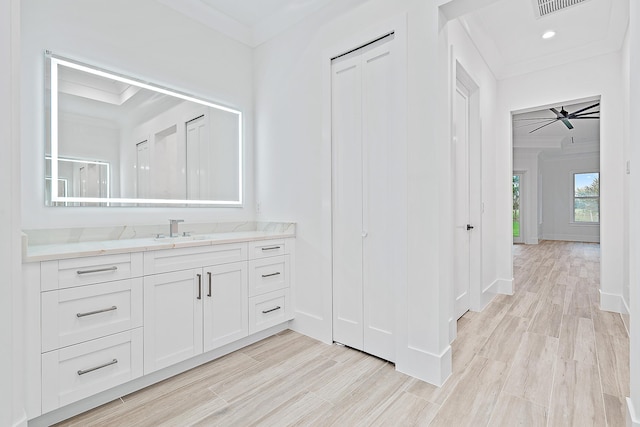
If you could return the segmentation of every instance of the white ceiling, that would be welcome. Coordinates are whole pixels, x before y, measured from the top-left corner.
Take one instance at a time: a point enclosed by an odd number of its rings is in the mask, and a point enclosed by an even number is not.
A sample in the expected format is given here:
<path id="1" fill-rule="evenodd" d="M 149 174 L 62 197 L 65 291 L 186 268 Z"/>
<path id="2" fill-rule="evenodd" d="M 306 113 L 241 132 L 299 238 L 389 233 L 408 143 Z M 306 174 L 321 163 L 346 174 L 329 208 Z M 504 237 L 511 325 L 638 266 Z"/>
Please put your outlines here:
<path id="1" fill-rule="evenodd" d="M 255 47 L 266 41 L 299 22 L 308 16 L 331 4 L 342 4 L 350 6 L 365 2 L 367 0 L 156 0 L 159 2 L 185 15 L 249 46 Z"/>
<path id="2" fill-rule="evenodd" d="M 461 17 L 460 20 L 496 77 L 501 79 L 620 50 L 623 43 L 628 24 L 630 0 L 589 0 L 537 19 L 536 10 L 537 0 L 496 0 L 491 4 Z M 553 39 L 542 40 L 542 33 L 552 29 L 557 34 Z"/>
<path id="3" fill-rule="evenodd" d="M 589 0 L 540 18 L 536 14 L 537 0 L 437 0 L 446 16 L 452 19 L 458 17 L 497 78 L 501 79 L 619 50 L 622 45 L 628 24 L 630 0 Z M 313 14 L 328 6 L 345 9 L 360 5 L 368 0 L 157 0 L 158 2 L 245 44 L 252 47 L 257 46 Z M 544 40 L 540 37 L 546 30 L 554 30 L 558 34 L 553 39 Z"/>

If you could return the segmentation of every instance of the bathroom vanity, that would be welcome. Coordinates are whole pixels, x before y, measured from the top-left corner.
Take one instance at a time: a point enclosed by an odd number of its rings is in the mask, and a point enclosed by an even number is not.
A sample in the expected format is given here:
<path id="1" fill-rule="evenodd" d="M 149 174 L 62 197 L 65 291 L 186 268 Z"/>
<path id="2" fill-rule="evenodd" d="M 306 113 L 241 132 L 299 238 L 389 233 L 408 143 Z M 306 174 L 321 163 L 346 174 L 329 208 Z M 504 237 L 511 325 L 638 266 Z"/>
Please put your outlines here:
<path id="1" fill-rule="evenodd" d="M 25 232 L 23 262 L 27 326 L 28 417 L 45 423 L 65 418 L 214 359 L 285 329 L 292 318 L 292 290 L 294 286 L 295 224 L 244 223 L 239 225 L 203 224 L 191 225 L 192 234 L 173 238 L 159 236 L 164 229 L 156 227 L 128 227 L 93 229 L 35 230 Z"/>

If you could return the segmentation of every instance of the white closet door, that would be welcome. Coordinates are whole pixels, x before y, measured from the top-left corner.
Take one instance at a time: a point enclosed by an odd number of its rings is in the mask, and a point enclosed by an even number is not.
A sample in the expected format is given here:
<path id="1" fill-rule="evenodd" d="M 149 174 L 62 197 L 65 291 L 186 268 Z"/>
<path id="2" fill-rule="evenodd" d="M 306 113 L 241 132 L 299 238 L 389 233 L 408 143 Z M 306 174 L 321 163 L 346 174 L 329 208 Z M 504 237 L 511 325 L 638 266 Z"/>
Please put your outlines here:
<path id="1" fill-rule="evenodd" d="M 386 360 L 395 361 L 395 339 L 393 334 L 395 322 L 394 302 L 395 298 L 391 262 L 393 225 L 390 213 L 394 207 L 389 205 L 389 196 L 393 190 L 390 186 L 390 175 L 393 171 L 389 167 L 390 151 L 394 149 L 393 140 L 394 111 L 391 109 L 393 97 L 393 63 L 392 42 L 388 42 L 364 52 L 362 56 L 362 96 L 363 184 L 363 269 L 364 309 L 364 350 Z"/>
<path id="2" fill-rule="evenodd" d="M 361 60 L 360 56 L 351 57 L 334 61 L 332 65 L 332 134 L 333 156 L 333 315 L 334 340 L 357 349 L 363 350 L 363 322 L 362 233 L 362 133 Z"/>
<path id="3" fill-rule="evenodd" d="M 390 154 L 394 147 L 393 135 L 396 119 L 391 108 L 394 95 L 393 37 L 371 44 L 332 62 L 332 136 L 333 162 L 333 286 L 334 340 L 391 361 L 395 361 L 395 296 L 393 282 L 392 259 L 393 247 L 391 235 L 394 229 L 390 214 L 395 207 L 389 205 L 389 196 L 393 190 L 390 186 Z"/>

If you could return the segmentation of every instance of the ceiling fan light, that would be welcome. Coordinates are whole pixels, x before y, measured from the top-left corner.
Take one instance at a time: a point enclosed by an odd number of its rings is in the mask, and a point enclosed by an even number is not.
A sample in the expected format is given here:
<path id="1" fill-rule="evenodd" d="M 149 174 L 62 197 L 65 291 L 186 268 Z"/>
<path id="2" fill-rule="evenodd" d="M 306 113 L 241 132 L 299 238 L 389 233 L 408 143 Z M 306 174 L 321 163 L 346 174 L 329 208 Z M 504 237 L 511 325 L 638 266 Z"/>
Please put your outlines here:
<path id="1" fill-rule="evenodd" d="M 556 34 L 556 33 L 557 32 L 549 30 L 551 31 L 546 31 L 542 36 L 543 39 L 549 39 L 553 38 Z"/>

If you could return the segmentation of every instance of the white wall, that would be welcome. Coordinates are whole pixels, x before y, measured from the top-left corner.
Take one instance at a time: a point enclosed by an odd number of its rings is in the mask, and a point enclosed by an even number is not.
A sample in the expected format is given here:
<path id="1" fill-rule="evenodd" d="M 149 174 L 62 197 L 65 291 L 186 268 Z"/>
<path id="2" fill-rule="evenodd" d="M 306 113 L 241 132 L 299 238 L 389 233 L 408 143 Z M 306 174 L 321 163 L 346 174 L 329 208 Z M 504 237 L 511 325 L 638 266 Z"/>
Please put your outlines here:
<path id="1" fill-rule="evenodd" d="M 573 173 L 599 172 L 599 153 L 596 152 L 582 155 L 552 156 L 544 156 L 541 162 L 542 170 L 542 240 L 556 240 L 590 242 L 600 242 L 600 225 L 572 223 L 573 197 Z"/>
<path id="2" fill-rule="evenodd" d="M 630 222 L 630 197 L 631 179 L 630 170 L 627 172 L 627 162 L 630 161 L 631 153 L 630 124 L 631 119 L 630 114 L 630 81 L 631 77 L 630 72 L 630 32 L 627 31 L 622 50 L 622 82 L 624 86 L 623 92 L 624 96 L 624 153 L 625 169 L 623 193 L 624 193 L 623 226 L 625 230 L 629 230 Z M 625 323 L 629 329 L 629 321 L 628 316 L 630 308 L 630 290 L 629 269 L 630 257 L 629 253 L 630 243 L 630 233 L 624 233 L 624 254 L 623 265 L 625 266 L 623 270 L 623 305 L 622 310 Z"/>
<path id="3" fill-rule="evenodd" d="M 471 310 L 481 311 L 493 296 L 493 292 L 483 292 L 486 288 L 496 292 L 498 281 L 496 266 L 496 249 L 494 236 L 496 231 L 495 216 L 496 212 L 495 191 L 495 149 L 496 130 L 494 123 L 496 118 L 494 107 L 497 101 L 497 81 L 470 38 L 457 19 L 447 24 L 449 50 L 452 55 L 450 66 L 455 68 L 455 61 L 459 62 L 478 87 L 480 126 L 480 139 L 479 144 L 472 140 L 470 155 L 471 167 L 470 172 L 474 175 L 471 179 L 471 206 L 472 216 L 471 221 L 475 227 L 472 238 L 480 238 L 481 257 L 472 256 L 472 278 L 475 277 L 479 268 L 481 279 L 479 283 L 472 283 L 471 296 Z M 482 262 L 478 269 L 473 268 L 474 262 Z M 474 164 L 479 157 L 479 171 Z M 454 181 L 450 176 L 448 186 L 452 185 Z"/>
<path id="4" fill-rule="evenodd" d="M 0 139 L 4 153 L 0 157 L 0 233 L 0 269 L 2 275 L 0 285 L 0 426 L 13 426 L 26 425 L 23 351 L 24 337 L 22 301 L 20 235 L 20 190 L 18 185 L 20 178 L 20 127 L 19 120 L 20 72 L 19 68 L 20 0 L 0 0 L 0 95 Z"/>
<path id="5" fill-rule="evenodd" d="M 235 220 L 250 220 L 254 218 L 253 139 L 253 88 L 252 49 L 179 14 L 153 0 L 116 0 L 105 2 L 77 0 L 22 0 L 22 7 L 22 170 L 23 212 L 23 225 L 24 229 L 82 226 L 100 226 L 151 223 L 162 224 L 170 217 L 196 222 Z M 43 164 L 45 140 L 44 117 L 44 49 L 64 56 L 117 72 L 172 88 L 239 109 L 245 113 L 245 208 L 112 208 L 105 214 L 105 208 L 44 208 L 44 171 Z"/>
<path id="6" fill-rule="evenodd" d="M 539 154 L 539 150 L 514 150 L 513 161 L 513 169 L 514 173 L 523 173 L 523 176 L 520 188 L 521 194 L 521 201 L 520 205 L 521 215 L 521 225 L 520 230 L 525 244 L 538 244 L 539 240 L 539 229 L 538 231 L 539 217 L 538 213 L 539 207 L 538 200 L 539 188 L 538 184 L 539 178 L 539 164 L 538 160 Z"/>
<path id="7" fill-rule="evenodd" d="M 630 300 L 631 317 L 630 334 L 630 397 L 627 401 L 629 409 L 627 426 L 640 427 L 640 317 L 638 313 L 640 305 L 640 262 L 629 262 Z M 630 117 L 634 119 L 629 121 L 629 141 L 640 141 L 640 120 L 635 119 L 640 117 L 640 53 L 640 4 L 635 1 L 630 1 L 629 50 L 630 54 L 629 63 L 629 84 L 630 100 L 629 111 Z M 630 148 L 631 171 L 630 180 L 630 204 L 629 217 L 635 219 L 640 218 L 640 146 L 635 142 Z M 631 237 L 629 243 L 629 258 L 633 260 L 640 260 L 640 225 L 637 220 L 629 222 L 629 233 Z"/>
<path id="8" fill-rule="evenodd" d="M 296 246 L 296 317 L 294 328 L 329 343 L 332 337 L 331 286 L 331 140 L 327 124 L 326 94 L 328 90 L 328 52 L 350 40 L 358 41 L 358 35 L 393 18 L 407 19 L 408 33 L 407 187 L 397 190 L 406 194 L 407 225 L 410 232 L 397 224 L 407 246 L 392 249 L 401 253 L 407 249 L 406 284 L 399 280 L 399 294 L 407 296 L 399 318 L 398 333 L 404 353 L 398 354 L 397 367 L 409 364 L 415 367 L 411 373 L 434 383 L 441 383 L 450 371 L 450 352 L 447 323 L 448 317 L 451 254 L 448 245 L 450 234 L 445 224 L 450 219 L 450 201 L 438 185 L 448 181 L 448 144 L 439 139 L 440 103 L 435 101 L 441 94 L 438 84 L 440 77 L 437 61 L 439 49 L 446 51 L 446 43 L 438 45 L 438 11 L 434 4 L 417 0 L 388 1 L 372 0 L 351 11 L 335 11 L 350 2 L 337 2 L 259 47 L 255 50 L 256 166 L 257 192 L 260 198 L 260 218 L 275 220 L 292 218 L 298 223 Z"/>
<path id="9" fill-rule="evenodd" d="M 511 241 L 511 184 L 512 164 L 511 133 L 511 112 L 533 107 L 589 98 L 601 95 L 600 171 L 603 176 L 601 206 L 602 219 L 601 227 L 601 302 L 603 309 L 614 310 L 619 309 L 622 292 L 623 248 L 624 232 L 622 211 L 624 207 L 623 180 L 624 171 L 623 148 L 623 111 L 624 99 L 621 78 L 622 57 L 620 53 L 613 53 L 500 81 L 498 87 L 497 157 L 496 164 L 497 183 L 496 187 L 498 208 L 497 217 L 498 225 L 496 239 L 498 243 L 498 277 L 512 276 Z"/>

